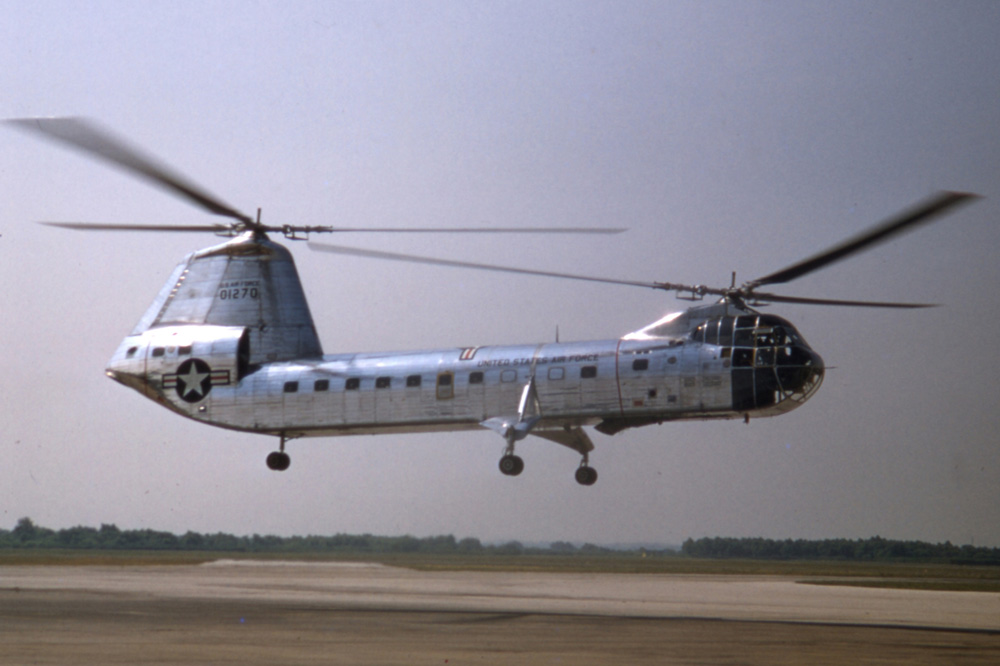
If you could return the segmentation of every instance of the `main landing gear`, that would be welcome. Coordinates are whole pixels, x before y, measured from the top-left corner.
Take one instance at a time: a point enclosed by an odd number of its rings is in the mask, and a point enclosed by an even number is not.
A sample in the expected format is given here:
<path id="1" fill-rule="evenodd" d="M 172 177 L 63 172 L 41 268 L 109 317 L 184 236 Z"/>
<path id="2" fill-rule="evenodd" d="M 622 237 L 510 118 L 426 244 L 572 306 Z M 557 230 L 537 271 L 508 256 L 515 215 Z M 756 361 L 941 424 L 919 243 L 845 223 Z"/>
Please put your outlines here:
<path id="1" fill-rule="evenodd" d="M 597 471 L 593 468 L 589 466 L 589 451 L 583 451 L 582 455 L 582 459 L 578 468 L 575 473 L 575 478 L 578 483 L 585 486 L 590 486 L 596 483 L 598 476 Z"/>
<path id="2" fill-rule="evenodd" d="M 500 459 L 499 468 L 502 473 L 509 476 L 517 476 L 524 470 L 524 460 L 518 456 L 511 454 L 506 454 Z"/>
<path id="3" fill-rule="evenodd" d="M 286 439 L 283 433 L 280 437 L 280 450 L 272 452 L 266 457 L 266 463 L 268 468 L 275 471 L 284 471 L 288 469 L 290 465 L 290 456 L 285 451 L 285 447 Z"/>
<path id="4" fill-rule="evenodd" d="M 499 469 L 504 475 L 511 476 L 516 476 L 522 473 L 524 469 L 524 462 L 522 458 L 509 452 L 504 454 L 499 461 Z M 575 478 L 578 483 L 585 486 L 590 486 L 594 484 L 598 477 L 597 471 L 588 465 L 586 455 L 580 466 L 575 473 Z"/>
<path id="5" fill-rule="evenodd" d="M 578 483 L 585 486 L 591 486 L 596 482 L 598 475 L 595 469 L 585 464 L 583 464 L 575 471 L 575 478 Z"/>

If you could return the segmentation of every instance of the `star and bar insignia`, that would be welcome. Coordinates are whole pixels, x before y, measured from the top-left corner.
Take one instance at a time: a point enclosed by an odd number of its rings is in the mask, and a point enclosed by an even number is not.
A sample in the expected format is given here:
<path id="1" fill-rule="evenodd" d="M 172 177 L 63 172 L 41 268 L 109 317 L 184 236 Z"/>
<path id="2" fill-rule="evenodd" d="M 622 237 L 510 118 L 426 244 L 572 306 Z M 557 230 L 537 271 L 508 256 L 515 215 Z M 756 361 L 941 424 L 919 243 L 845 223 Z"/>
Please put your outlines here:
<path id="1" fill-rule="evenodd" d="M 163 389 L 175 388 L 180 399 L 190 403 L 198 402 L 206 397 L 214 386 L 230 384 L 230 370 L 212 370 L 206 362 L 196 357 L 183 361 L 175 373 L 163 375 Z"/>

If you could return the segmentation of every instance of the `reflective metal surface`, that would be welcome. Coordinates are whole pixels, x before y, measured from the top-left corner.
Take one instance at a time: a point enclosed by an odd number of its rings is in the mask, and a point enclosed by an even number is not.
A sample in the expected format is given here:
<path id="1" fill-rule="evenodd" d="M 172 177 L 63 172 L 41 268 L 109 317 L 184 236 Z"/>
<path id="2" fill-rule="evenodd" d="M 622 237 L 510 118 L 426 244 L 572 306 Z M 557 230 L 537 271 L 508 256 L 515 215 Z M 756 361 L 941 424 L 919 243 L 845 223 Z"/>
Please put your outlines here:
<path id="1" fill-rule="evenodd" d="M 492 428 L 508 441 L 509 474 L 524 468 L 514 454 L 514 443 L 530 433 L 564 445 L 583 455 L 584 467 L 593 444 L 581 427 L 592 426 L 609 435 L 630 427 L 675 420 L 778 415 L 795 408 L 813 395 L 823 376 L 823 362 L 788 321 L 729 302 L 692 307 L 618 339 L 566 343 L 438 349 L 418 352 L 323 354 L 292 258 L 285 248 L 251 231 L 233 240 L 189 255 L 173 273 L 133 333 L 124 340 L 107 366 L 111 377 L 179 413 L 211 425 L 291 439 L 295 437 Z"/>

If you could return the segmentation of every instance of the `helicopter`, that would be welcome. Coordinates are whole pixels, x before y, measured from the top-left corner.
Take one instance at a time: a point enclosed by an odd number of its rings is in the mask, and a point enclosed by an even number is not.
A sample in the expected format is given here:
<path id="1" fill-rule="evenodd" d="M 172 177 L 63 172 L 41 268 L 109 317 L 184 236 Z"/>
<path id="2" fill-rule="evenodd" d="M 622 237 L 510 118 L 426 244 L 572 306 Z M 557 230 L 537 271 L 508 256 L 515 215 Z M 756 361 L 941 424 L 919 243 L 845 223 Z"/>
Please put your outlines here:
<path id="1" fill-rule="evenodd" d="M 525 469 L 515 445 L 531 435 L 565 446 L 580 455 L 574 480 L 587 487 L 598 479 L 589 457 L 595 446 L 585 426 L 610 436 L 631 428 L 682 420 L 741 419 L 776 416 L 798 408 L 816 393 L 824 377 L 825 363 L 790 321 L 755 309 L 774 303 L 891 308 L 926 308 L 932 304 L 806 298 L 759 291 L 761 287 L 787 283 L 938 218 L 977 198 L 973 193 L 942 191 L 848 240 L 770 274 L 729 287 L 623 280 L 368 250 L 310 241 L 311 235 L 349 231 L 495 233 L 621 233 L 618 228 L 409 228 L 351 229 L 325 226 L 267 225 L 223 202 L 170 168 L 88 120 L 70 117 L 11 119 L 6 123 L 103 160 L 229 222 L 194 226 L 44 222 L 73 230 L 211 232 L 228 240 L 184 256 L 133 330 L 123 339 L 107 364 L 107 376 L 178 414 L 208 425 L 278 437 L 278 449 L 265 457 L 268 469 L 282 472 L 291 466 L 285 444 L 297 438 L 372 434 L 492 430 L 504 440 L 499 470 L 514 477 Z M 290 250 L 268 236 L 277 233 L 289 240 L 308 240 L 313 251 L 450 267 L 589 281 L 667 291 L 696 304 L 615 339 L 404 351 L 324 354 Z"/>

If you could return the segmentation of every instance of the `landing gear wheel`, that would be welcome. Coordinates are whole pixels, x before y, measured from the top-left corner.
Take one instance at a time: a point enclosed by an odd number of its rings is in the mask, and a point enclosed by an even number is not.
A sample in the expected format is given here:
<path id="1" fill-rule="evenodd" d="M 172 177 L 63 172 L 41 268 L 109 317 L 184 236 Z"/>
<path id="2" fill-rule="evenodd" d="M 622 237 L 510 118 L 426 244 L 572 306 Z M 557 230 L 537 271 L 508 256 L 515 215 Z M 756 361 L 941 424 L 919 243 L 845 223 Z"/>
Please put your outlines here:
<path id="1" fill-rule="evenodd" d="M 267 456 L 266 463 L 269 469 L 276 471 L 284 471 L 288 469 L 290 465 L 290 457 L 287 453 L 276 451 L 271 453 Z"/>
<path id="2" fill-rule="evenodd" d="M 580 466 L 575 473 L 575 478 L 578 483 L 585 486 L 591 486 L 596 482 L 598 475 L 594 468 L 587 466 Z"/>
<path id="3" fill-rule="evenodd" d="M 500 459 L 499 468 L 502 473 L 509 476 L 517 476 L 523 471 L 524 467 L 523 459 L 516 455 L 508 454 L 510 455 L 505 455 Z"/>

